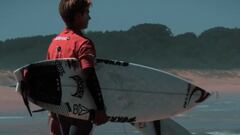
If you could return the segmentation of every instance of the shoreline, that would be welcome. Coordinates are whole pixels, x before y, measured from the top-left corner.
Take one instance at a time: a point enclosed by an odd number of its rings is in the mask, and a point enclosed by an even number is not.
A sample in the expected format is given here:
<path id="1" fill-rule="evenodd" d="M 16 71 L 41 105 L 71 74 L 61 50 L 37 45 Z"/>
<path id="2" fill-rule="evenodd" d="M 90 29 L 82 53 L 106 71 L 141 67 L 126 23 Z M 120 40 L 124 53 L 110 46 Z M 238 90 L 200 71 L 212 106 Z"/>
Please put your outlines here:
<path id="1" fill-rule="evenodd" d="M 1 91 L 0 100 L 0 107 L 2 108 L 0 111 L 0 116 L 2 116 L 0 120 L 4 121 L 8 121 L 8 124 L 2 124 L 2 129 L 0 133 L 16 134 L 16 132 L 4 130 L 13 126 L 19 134 L 23 135 L 27 134 L 28 135 L 36 133 L 40 133 L 44 134 L 48 133 L 47 118 L 47 114 L 39 114 L 35 114 L 33 118 L 30 117 L 20 95 L 16 93 L 15 88 L 11 87 L 6 87 L 10 84 L 15 84 L 14 80 L 9 79 L 10 81 L 6 81 L 3 83 L 0 82 L 0 84 L 4 84 L 6 86 L 0 86 L 0 93 Z M 168 70 L 168 72 L 181 77 L 195 84 L 212 91 L 216 90 L 222 93 L 224 96 L 229 93 L 233 93 L 240 92 L 240 83 L 239 85 L 240 77 L 240 71 L 212 71 L 186 70 Z M 234 127 L 228 127 L 222 128 L 221 123 L 219 128 L 206 128 L 205 124 L 210 122 L 212 123 L 216 122 L 223 123 L 220 117 L 220 119 L 204 121 L 206 119 L 202 119 L 195 117 L 199 115 L 192 116 L 190 115 L 187 117 L 180 117 L 177 122 L 189 130 L 196 133 L 198 135 L 204 135 L 208 133 L 214 133 L 218 134 L 225 133 L 238 133 L 239 130 Z M 216 99 L 212 105 L 218 105 L 219 103 L 223 104 L 225 102 L 219 102 L 226 99 L 222 98 L 220 99 Z M 211 112 L 207 115 L 202 109 L 202 114 L 201 118 L 207 116 L 211 115 Z M 8 78 L 14 78 L 8 73 L 3 74 Z M 237 125 L 234 121 L 227 125 Z M 199 128 L 194 128 L 200 125 L 204 125 Z M 191 126 L 193 122 L 197 125 Z M 24 127 L 34 127 L 29 129 Z M 41 115 L 41 120 L 39 117 L 35 117 Z M 214 111 L 215 114 L 219 112 Z M 225 116 L 220 112 L 222 115 L 218 116 Z M 228 113 L 225 115 L 227 116 L 230 114 Z M 41 127 L 38 125 L 45 125 Z M 4 77 L 2 74 L 0 77 Z M 0 78 L 0 81 L 4 79 Z M 211 109 L 210 109 L 207 111 L 212 111 Z"/>

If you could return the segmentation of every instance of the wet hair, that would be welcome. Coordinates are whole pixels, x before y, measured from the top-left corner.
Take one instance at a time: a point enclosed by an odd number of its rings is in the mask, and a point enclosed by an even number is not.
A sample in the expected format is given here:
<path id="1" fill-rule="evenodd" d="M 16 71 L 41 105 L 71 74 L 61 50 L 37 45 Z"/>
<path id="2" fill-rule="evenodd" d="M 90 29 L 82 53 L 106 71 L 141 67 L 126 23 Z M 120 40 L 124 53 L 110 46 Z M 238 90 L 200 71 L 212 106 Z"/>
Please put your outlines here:
<path id="1" fill-rule="evenodd" d="M 88 8 L 92 3 L 91 0 L 61 0 L 59 4 L 59 11 L 60 15 L 65 23 L 67 27 L 71 28 L 73 24 L 74 17 L 76 13 L 82 13 L 82 15 L 85 11 L 87 7 Z"/>

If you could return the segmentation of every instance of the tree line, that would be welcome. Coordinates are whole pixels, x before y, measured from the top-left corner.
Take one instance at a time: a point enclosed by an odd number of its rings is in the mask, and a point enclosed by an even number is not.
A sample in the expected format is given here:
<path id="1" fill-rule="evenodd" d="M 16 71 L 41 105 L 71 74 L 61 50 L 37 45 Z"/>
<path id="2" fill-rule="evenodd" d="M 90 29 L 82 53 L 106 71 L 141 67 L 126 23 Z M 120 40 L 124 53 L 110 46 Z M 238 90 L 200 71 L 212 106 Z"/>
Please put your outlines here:
<path id="1" fill-rule="evenodd" d="M 240 68 L 240 63 L 238 59 L 240 55 L 240 28 L 234 28 L 216 27 L 206 30 L 199 35 L 189 32 L 177 35 L 174 35 L 167 26 L 159 24 L 140 24 L 130 28 L 129 30 L 123 31 L 104 31 L 106 32 L 98 31 L 87 32 L 84 34 L 92 39 L 95 44 L 97 52 L 97 56 L 102 58 L 117 59 L 146 65 L 158 68 L 179 69 L 236 69 Z M 37 61 L 45 59 L 46 53 L 48 46 L 55 34 L 52 35 L 28 37 L 24 38 L 9 39 L 5 41 L 0 41 L 0 69 L 14 69 L 20 66 Z"/>

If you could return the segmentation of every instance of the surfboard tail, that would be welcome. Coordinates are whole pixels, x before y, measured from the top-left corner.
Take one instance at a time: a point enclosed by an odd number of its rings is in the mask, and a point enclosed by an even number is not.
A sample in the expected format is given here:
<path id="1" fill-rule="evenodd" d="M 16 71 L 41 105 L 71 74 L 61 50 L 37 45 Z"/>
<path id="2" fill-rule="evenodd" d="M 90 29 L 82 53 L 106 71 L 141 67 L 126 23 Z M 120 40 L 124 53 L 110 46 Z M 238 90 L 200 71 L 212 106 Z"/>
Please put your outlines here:
<path id="1" fill-rule="evenodd" d="M 28 111 L 30 116 L 32 116 L 32 112 L 29 105 L 29 100 L 27 94 L 28 93 L 26 89 L 27 86 L 25 82 L 24 81 L 23 77 L 24 75 L 23 76 L 25 69 L 25 67 L 23 67 L 21 71 L 21 69 L 16 69 L 18 70 L 14 71 L 14 75 L 17 82 L 16 87 L 16 92 L 18 92 L 21 96 L 24 103 Z"/>

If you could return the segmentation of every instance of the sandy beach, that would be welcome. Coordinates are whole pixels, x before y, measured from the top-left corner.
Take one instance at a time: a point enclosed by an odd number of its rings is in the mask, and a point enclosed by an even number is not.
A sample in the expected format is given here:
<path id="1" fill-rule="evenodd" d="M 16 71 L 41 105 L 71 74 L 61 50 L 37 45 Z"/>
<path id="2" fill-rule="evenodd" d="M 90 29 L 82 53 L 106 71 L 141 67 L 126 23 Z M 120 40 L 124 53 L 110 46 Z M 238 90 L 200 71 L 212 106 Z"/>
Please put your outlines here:
<path id="1" fill-rule="evenodd" d="M 15 88 L 2 87 L 1 85 L 0 90 L 0 104 L 1 110 L 0 108 L 0 113 L 9 113 L 21 110 L 25 110 L 25 107 L 22 101 L 21 96 L 16 93 L 14 89 Z"/>
<path id="2" fill-rule="evenodd" d="M 208 71 L 204 70 L 198 71 L 200 70 L 169 70 L 169 72 L 170 72 L 185 79 L 190 81 L 199 86 L 211 92 L 228 93 L 240 93 L 240 70 L 232 70 L 228 71 L 224 70 L 214 70 Z"/>
<path id="3" fill-rule="evenodd" d="M 168 70 L 168 72 L 181 77 L 211 92 L 228 93 L 240 93 L 240 70 L 226 71 L 217 70 L 213 71 L 209 71 L 189 70 Z M 10 86 L 14 86 L 16 82 L 15 81 L 14 77 L 11 71 L 6 71 L 0 70 L 0 107 L 5 109 L 1 109 L 1 112 L 7 112 L 16 110 L 21 109 L 25 109 L 24 105 L 20 96 L 15 92 L 14 87 L 8 87 Z"/>
<path id="4" fill-rule="evenodd" d="M 240 70 L 182 70 L 168 69 L 170 70 L 165 70 L 175 75 L 183 78 L 205 89 L 210 91 L 229 92 L 236 92 L 240 91 Z M 7 88 L 8 86 L 12 87 L 16 84 L 15 79 L 11 71 L 0 70 L 0 89 L 15 89 L 13 88 Z"/>

